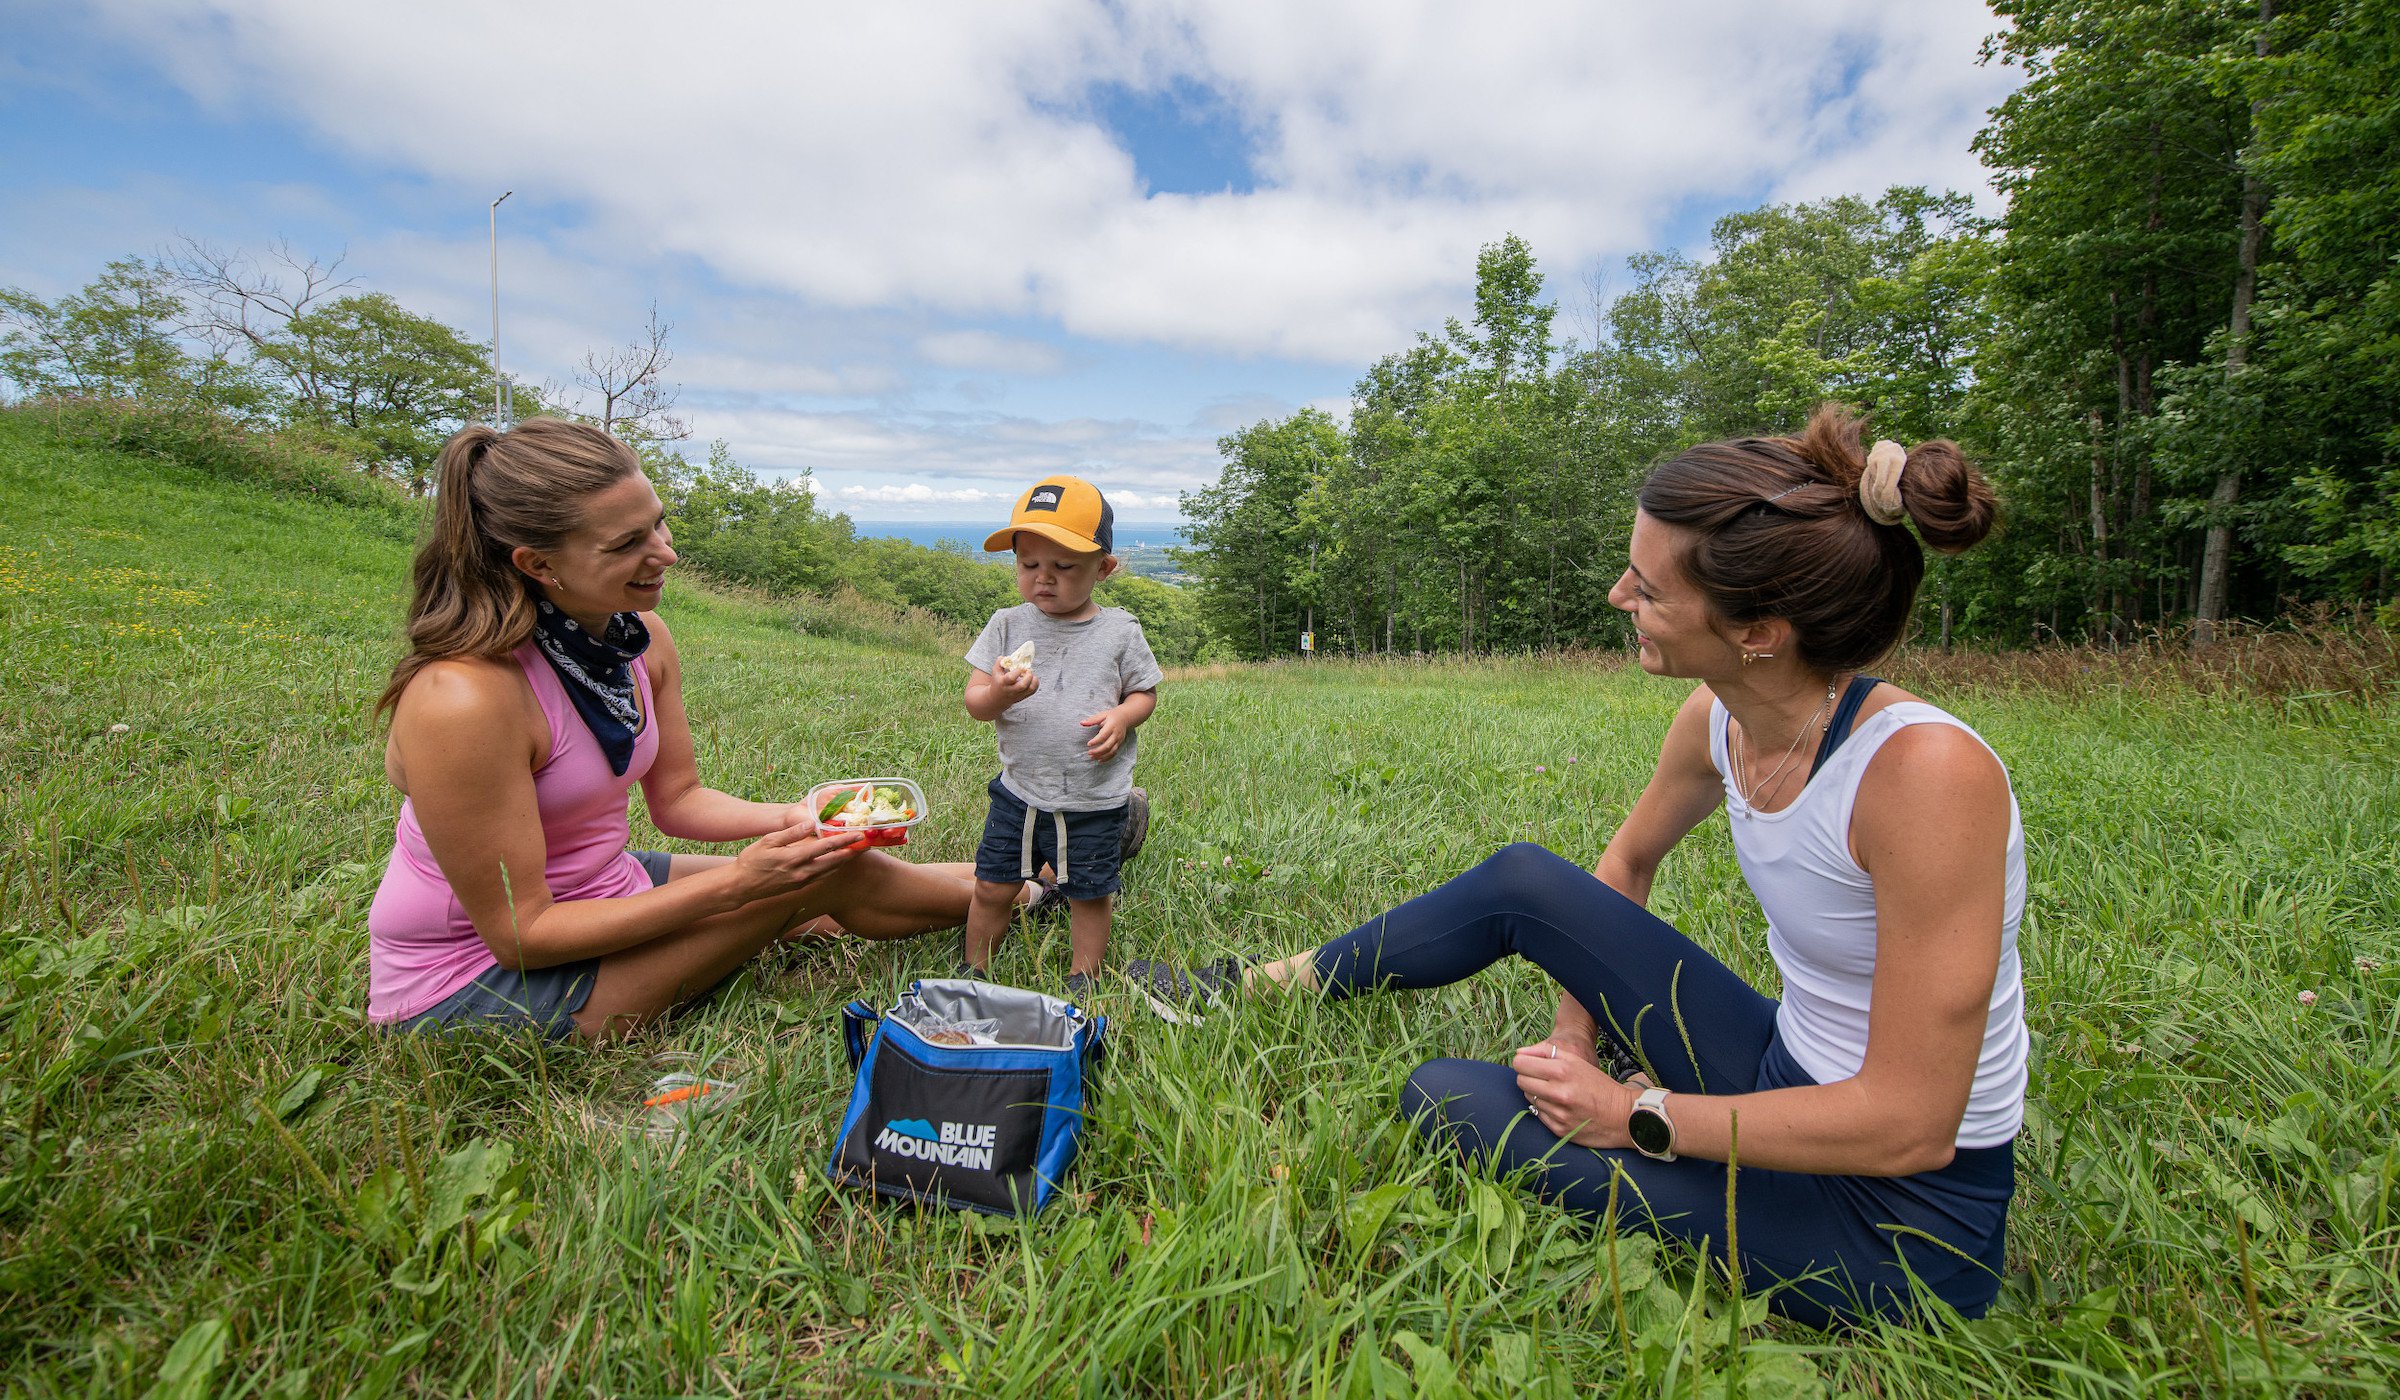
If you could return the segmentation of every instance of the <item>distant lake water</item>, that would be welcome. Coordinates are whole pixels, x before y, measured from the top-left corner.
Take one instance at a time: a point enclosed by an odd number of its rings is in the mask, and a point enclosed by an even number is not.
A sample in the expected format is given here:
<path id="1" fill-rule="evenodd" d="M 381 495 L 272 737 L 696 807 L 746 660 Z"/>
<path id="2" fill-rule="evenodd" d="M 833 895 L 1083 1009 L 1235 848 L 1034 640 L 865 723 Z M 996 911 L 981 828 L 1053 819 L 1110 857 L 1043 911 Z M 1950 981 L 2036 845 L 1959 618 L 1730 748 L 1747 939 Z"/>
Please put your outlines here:
<path id="1" fill-rule="evenodd" d="M 972 522 L 874 521 L 853 519 L 854 532 L 860 537 L 883 537 L 903 539 L 930 548 L 945 540 L 963 540 L 974 546 L 1005 522 L 1005 515 L 1000 520 Z M 1119 552 L 1144 547 L 1159 549 L 1181 547 L 1187 543 L 1179 526 L 1120 523 L 1116 528 L 1116 542 Z"/>

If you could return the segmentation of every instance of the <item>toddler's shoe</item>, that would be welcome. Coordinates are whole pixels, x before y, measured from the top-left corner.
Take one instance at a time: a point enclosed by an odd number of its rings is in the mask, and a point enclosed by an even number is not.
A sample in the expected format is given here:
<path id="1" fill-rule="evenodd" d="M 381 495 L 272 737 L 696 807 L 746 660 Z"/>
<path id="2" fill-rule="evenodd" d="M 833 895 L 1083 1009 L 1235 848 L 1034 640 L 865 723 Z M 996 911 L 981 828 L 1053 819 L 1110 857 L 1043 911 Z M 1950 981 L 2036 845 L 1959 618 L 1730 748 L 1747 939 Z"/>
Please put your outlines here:
<path id="1" fill-rule="evenodd" d="M 1164 962 L 1138 959 L 1125 964 L 1124 975 L 1158 1016 L 1172 1024 L 1199 1024 L 1203 1019 L 1203 1010 L 1225 1004 L 1242 989 L 1242 971 L 1253 960 L 1230 956 L 1187 970 Z"/>
<path id="2" fill-rule="evenodd" d="M 1064 982 L 1064 991 L 1066 999 L 1079 1003 L 1087 1001 L 1097 985 L 1096 978 L 1090 974 L 1075 972 L 1068 975 Z"/>

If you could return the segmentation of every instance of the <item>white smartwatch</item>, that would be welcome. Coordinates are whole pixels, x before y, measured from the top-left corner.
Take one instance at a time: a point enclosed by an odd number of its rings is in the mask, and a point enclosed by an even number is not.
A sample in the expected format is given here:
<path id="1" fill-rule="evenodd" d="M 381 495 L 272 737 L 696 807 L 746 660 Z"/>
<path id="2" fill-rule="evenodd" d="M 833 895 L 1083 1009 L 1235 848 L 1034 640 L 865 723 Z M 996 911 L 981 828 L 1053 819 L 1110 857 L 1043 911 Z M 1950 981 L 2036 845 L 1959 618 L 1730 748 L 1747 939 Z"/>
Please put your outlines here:
<path id="1" fill-rule="evenodd" d="M 1669 1090 L 1653 1087 L 1641 1092 L 1629 1115 L 1627 1130 L 1634 1147 L 1645 1156 L 1661 1161 L 1675 1161 L 1675 1128 L 1664 1107 Z"/>

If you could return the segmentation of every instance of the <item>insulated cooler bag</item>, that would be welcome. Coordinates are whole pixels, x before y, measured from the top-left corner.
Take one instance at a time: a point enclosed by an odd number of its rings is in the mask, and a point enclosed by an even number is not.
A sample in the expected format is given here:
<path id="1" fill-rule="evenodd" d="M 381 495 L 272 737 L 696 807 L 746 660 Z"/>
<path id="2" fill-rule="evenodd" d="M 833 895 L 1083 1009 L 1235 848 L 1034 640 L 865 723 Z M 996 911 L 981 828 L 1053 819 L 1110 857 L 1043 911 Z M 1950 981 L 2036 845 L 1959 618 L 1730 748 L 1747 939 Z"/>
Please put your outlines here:
<path id="1" fill-rule="evenodd" d="M 919 979 L 880 1017 L 859 1000 L 844 1008 L 844 1032 L 855 1081 L 827 1172 L 833 1180 L 924 1203 L 1001 1214 L 1032 1214 L 1048 1203 L 1077 1155 L 1090 1074 L 1097 1065 L 1107 1018 L 1087 1015 L 1070 1003 L 1032 991 L 967 979 Z"/>

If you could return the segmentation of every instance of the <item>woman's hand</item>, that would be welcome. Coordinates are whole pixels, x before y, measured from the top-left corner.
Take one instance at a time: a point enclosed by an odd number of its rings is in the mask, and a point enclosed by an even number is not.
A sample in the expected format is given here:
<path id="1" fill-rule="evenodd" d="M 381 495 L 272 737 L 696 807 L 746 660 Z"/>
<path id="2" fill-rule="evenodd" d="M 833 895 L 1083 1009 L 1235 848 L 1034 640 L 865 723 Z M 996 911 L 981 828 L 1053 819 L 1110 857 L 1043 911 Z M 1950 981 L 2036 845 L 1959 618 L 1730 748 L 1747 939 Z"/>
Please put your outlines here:
<path id="1" fill-rule="evenodd" d="M 1606 1072 L 1571 1048 L 1562 1048 L 1555 1038 L 1518 1050 L 1511 1061 L 1520 1088 L 1542 1125 L 1560 1138 L 1588 1148 L 1622 1148 L 1632 1145 L 1624 1127 L 1639 1091 L 1611 1078 Z"/>
<path id="2" fill-rule="evenodd" d="M 742 876 L 748 889 L 745 899 L 767 898 L 807 886 L 855 857 L 861 838 L 854 833 L 819 834 L 811 816 L 803 821 L 754 841 L 736 856 L 733 868 Z"/>
<path id="3" fill-rule="evenodd" d="M 821 832 L 822 828 L 814 807 L 804 801 L 785 805 L 780 812 L 778 832 L 796 830 L 804 835 Z"/>
<path id="4" fill-rule="evenodd" d="M 1534 1049 L 1548 1058 L 1547 1052 L 1542 1050 L 1542 1046 L 1555 1046 L 1561 1058 L 1574 1059 L 1597 1068 L 1601 1067 L 1596 1048 L 1596 1034 L 1591 1031 L 1561 1027 Z"/>

